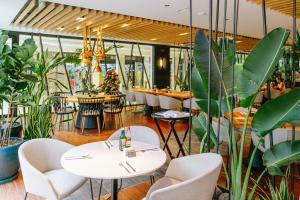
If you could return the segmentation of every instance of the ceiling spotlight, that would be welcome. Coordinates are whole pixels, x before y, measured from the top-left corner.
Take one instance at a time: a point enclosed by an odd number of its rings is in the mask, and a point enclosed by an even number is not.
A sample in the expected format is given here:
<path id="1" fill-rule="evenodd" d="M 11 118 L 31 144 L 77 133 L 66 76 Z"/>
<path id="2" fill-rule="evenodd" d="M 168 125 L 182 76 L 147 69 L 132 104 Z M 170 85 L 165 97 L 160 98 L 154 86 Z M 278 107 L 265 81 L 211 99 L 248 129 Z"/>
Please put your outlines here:
<path id="1" fill-rule="evenodd" d="M 156 38 L 153 38 L 149 40 L 154 41 L 158 39 Z"/>
<path id="2" fill-rule="evenodd" d="M 77 25 L 76 30 L 78 30 L 82 27 L 78 26 Z"/>
<path id="3" fill-rule="evenodd" d="M 204 12 L 201 11 L 197 13 L 197 15 L 202 16 L 206 15 L 208 13 Z"/>
<path id="4" fill-rule="evenodd" d="M 64 26 L 60 26 L 62 27 L 58 27 L 57 30 L 59 31 L 63 31 L 64 30 Z"/>
<path id="5" fill-rule="evenodd" d="M 76 19 L 76 20 L 80 22 L 84 21 L 86 18 L 83 16 L 79 17 Z"/>
<path id="6" fill-rule="evenodd" d="M 122 24 L 121 27 L 122 28 L 128 27 L 130 24 L 124 23 L 126 24 Z"/>
<path id="7" fill-rule="evenodd" d="M 178 34 L 181 36 L 188 35 L 188 32 L 185 32 L 183 33 Z"/>
<path id="8" fill-rule="evenodd" d="M 103 29 L 108 27 L 110 25 L 107 24 L 102 27 Z"/>
<path id="9" fill-rule="evenodd" d="M 189 10 L 189 7 L 185 7 L 187 8 L 179 9 L 178 8 L 177 12 L 183 12 Z"/>

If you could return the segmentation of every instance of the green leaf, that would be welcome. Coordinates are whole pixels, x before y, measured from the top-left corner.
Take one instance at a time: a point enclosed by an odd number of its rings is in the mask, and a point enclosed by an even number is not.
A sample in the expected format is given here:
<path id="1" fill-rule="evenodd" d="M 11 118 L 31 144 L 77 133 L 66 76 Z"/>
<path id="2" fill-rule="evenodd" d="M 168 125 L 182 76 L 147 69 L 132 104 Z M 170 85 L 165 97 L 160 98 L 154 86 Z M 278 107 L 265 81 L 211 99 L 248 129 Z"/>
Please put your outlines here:
<path id="1" fill-rule="evenodd" d="M 272 175 L 279 175 L 283 176 L 284 174 L 280 168 L 295 163 L 299 163 L 300 161 L 300 141 L 289 141 L 281 143 L 275 145 L 271 148 L 266 151 L 263 156 L 263 160 L 264 166 L 266 166 L 268 170 L 268 172 Z"/>
<path id="2" fill-rule="evenodd" d="M 270 131 L 276 128 L 281 127 L 284 123 L 288 123 L 299 124 L 300 118 L 300 105 L 299 107 L 300 99 L 300 89 L 295 89 L 288 93 L 284 94 L 273 100 L 266 102 L 256 113 L 253 118 L 252 124 L 252 128 L 258 136 L 263 136 L 267 135 Z"/>
<path id="3" fill-rule="evenodd" d="M 283 47 L 287 40 L 289 35 L 289 30 L 282 28 L 277 28 L 267 34 L 256 46 L 250 53 L 247 57 L 243 65 L 243 69 L 242 69 L 238 79 L 237 84 L 238 94 L 241 99 L 244 99 L 258 92 L 266 81 L 274 73 L 275 67 L 279 60 L 282 56 L 283 52 Z"/>
<path id="4" fill-rule="evenodd" d="M 36 75 L 32 74 L 21 74 L 23 78 L 29 81 L 33 82 L 37 82 L 38 81 L 38 77 Z"/>
<path id="5" fill-rule="evenodd" d="M 203 139 L 206 135 L 207 131 L 207 119 L 206 115 L 202 112 L 197 116 L 193 117 L 193 119 L 192 120 L 194 133 L 195 133 L 200 143 Z M 211 128 L 210 131 L 210 141 L 212 141 L 212 145 L 216 145 L 217 144 L 217 140 L 216 135 L 213 130 L 213 128 Z"/>

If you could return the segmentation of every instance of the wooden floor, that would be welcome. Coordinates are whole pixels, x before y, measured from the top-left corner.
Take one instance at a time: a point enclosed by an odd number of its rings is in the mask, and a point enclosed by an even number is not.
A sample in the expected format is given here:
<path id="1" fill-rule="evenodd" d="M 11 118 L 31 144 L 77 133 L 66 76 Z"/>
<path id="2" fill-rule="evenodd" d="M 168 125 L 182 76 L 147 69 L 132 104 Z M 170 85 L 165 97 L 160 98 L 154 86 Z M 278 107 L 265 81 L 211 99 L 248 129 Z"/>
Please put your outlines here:
<path id="1" fill-rule="evenodd" d="M 67 123 L 63 126 L 63 130 L 56 129 L 55 133 L 54 138 L 70 143 L 74 145 L 79 145 L 91 142 L 105 140 L 115 131 L 117 127 L 114 127 L 114 120 L 105 121 L 106 127 L 100 134 L 97 130 L 85 130 L 83 135 L 80 130 L 72 128 L 72 123 L 70 123 L 70 127 L 69 129 Z M 0 200 L 14 200 L 23 199 L 25 192 L 23 183 L 21 175 L 16 180 L 6 184 L 0 186 Z M 150 116 L 143 113 L 133 113 L 129 110 L 125 110 L 122 115 L 123 121 L 123 126 L 136 125 L 141 125 L 149 127 L 153 129 L 158 133 L 156 126 L 153 120 Z M 120 199 L 125 200 L 139 200 L 145 196 L 149 187 L 149 183 L 144 183 L 129 188 L 123 189 L 120 193 Z M 192 153 L 199 153 L 199 143 L 195 135 L 192 133 Z M 186 123 L 180 122 L 175 125 L 175 126 L 178 131 L 180 136 L 182 136 L 186 128 Z M 226 181 L 225 174 L 222 170 L 218 184 L 218 185 L 225 186 Z M 178 147 L 174 138 L 171 138 L 170 144 L 171 148 L 175 152 L 177 153 Z M 162 122 L 161 125 L 163 132 L 168 133 L 169 129 L 169 126 L 167 122 Z M 297 200 L 300 192 L 300 183 L 298 179 L 296 181 L 296 195 Z M 245 156 L 249 150 L 250 142 L 250 136 L 247 136 L 247 139 L 245 151 Z M 27 200 L 37 200 L 42 198 L 37 197 L 31 194 Z M 259 174 L 259 171 L 254 170 L 252 174 L 254 178 Z M 225 147 L 221 145 L 221 153 L 226 152 L 226 145 Z M 251 187 L 251 183 L 248 190 L 251 191 Z M 225 160 L 227 156 L 223 156 Z M 187 148 L 187 141 L 185 145 Z M 261 184 L 264 185 L 264 182 Z M 85 198 L 89 199 L 90 197 Z"/>

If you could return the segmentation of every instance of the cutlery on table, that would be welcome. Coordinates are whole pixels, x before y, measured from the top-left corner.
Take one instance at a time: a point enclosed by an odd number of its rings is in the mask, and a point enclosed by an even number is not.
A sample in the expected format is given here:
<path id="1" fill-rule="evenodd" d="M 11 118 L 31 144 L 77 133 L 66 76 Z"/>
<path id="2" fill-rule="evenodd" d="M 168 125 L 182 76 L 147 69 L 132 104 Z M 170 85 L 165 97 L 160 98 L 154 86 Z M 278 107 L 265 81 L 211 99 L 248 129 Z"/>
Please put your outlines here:
<path id="1" fill-rule="evenodd" d="M 105 145 L 110 149 L 111 146 L 109 145 L 107 141 L 105 141 Z"/>
<path id="2" fill-rule="evenodd" d="M 65 160 L 72 160 L 85 159 L 92 159 L 92 157 L 74 157 L 72 158 L 65 158 Z"/>
<path id="3" fill-rule="evenodd" d="M 113 144 L 109 141 L 111 140 L 107 140 L 107 144 L 108 142 L 112 148 L 113 146 Z"/>
<path id="4" fill-rule="evenodd" d="M 84 158 L 89 157 L 90 153 L 89 153 L 85 155 L 81 155 L 75 156 L 77 155 L 72 156 L 68 156 L 64 158 L 66 159 L 69 159 L 76 158 L 74 159 L 79 158 Z"/>
<path id="5" fill-rule="evenodd" d="M 122 164 L 124 163 L 120 162 L 119 165 L 120 166 L 124 168 L 129 174 L 131 172 L 125 167 L 126 166 Z"/>
<path id="6" fill-rule="evenodd" d="M 126 163 L 135 173 L 136 171 L 133 166 L 129 163 L 128 162 L 127 160 Z"/>
<path id="7" fill-rule="evenodd" d="M 157 151 L 160 149 L 156 148 L 151 148 L 147 149 L 138 150 L 135 152 L 144 152 L 142 153 L 149 151 Z"/>

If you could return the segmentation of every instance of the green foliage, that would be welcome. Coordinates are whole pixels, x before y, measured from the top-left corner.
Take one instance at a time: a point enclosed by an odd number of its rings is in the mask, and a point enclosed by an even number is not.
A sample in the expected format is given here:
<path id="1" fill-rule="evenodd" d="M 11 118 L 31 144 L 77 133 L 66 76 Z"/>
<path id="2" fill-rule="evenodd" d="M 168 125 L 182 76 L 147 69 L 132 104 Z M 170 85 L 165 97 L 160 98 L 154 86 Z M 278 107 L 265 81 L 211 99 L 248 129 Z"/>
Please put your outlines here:
<path id="1" fill-rule="evenodd" d="M 120 82 L 119 77 L 115 70 L 108 70 L 106 73 L 106 75 L 103 82 L 100 87 L 100 92 L 104 92 L 106 94 L 111 94 L 118 93 L 119 91 L 119 86 Z"/>
<path id="2" fill-rule="evenodd" d="M 289 184 L 288 182 L 290 174 L 290 170 L 291 169 L 287 168 L 285 176 L 281 178 L 279 188 L 277 187 L 274 188 L 270 180 L 269 180 L 267 185 L 270 192 L 270 196 L 264 192 L 264 194 L 259 194 L 259 199 L 262 200 L 294 200 L 294 194 L 289 191 Z"/>
<path id="3" fill-rule="evenodd" d="M 271 76 L 275 69 L 275 66 L 282 54 L 283 45 L 285 44 L 289 34 L 288 30 L 281 28 L 276 28 L 264 37 L 250 53 L 242 64 L 235 64 L 230 49 L 226 49 L 223 62 L 223 71 L 220 70 L 222 62 L 221 56 L 221 48 L 212 41 L 211 84 L 211 115 L 217 117 L 221 106 L 226 109 L 221 112 L 230 111 L 231 104 L 229 99 L 234 94 L 242 100 L 242 105 L 248 108 L 248 113 L 243 127 L 239 151 L 238 151 L 234 132 L 228 144 L 232 149 L 232 158 L 230 161 L 231 171 L 229 179 L 227 181 L 231 183 L 230 187 L 231 199 L 238 200 L 243 200 L 247 199 L 247 193 L 252 163 L 258 146 L 256 146 L 251 156 L 249 164 L 245 176 L 242 175 L 243 164 L 243 153 L 245 141 L 245 137 L 247 130 L 247 123 L 249 115 L 255 99 L 262 86 Z M 195 67 L 192 74 L 193 86 L 193 92 L 196 98 L 198 104 L 204 112 L 207 112 L 207 106 L 208 100 L 207 96 L 208 90 L 209 48 L 209 42 L 203 31 L 199 30 L 196 34 L 194 50 L 194 55 Z M 285 107 L 279 106 L 280 102 L 285 100 L 287 104 L 286 96 L 274 102 L 265 105 L 264 110 L 257 112 L 256 119 L 256 124 L 255 128 L 261 132 L 271 130 L 277 127 L 285 121 L 296 122 L 300 117 L 289 113 L 289 109 L 296 105 L 299 99 L 296 94 L 298 91 L 287 94 L 287 96 L 294 99 Z M 220 85 L 224 98 L 221 105 L 218 104 Z M 286 119 L 280 119 L 278 116 L 285 113 L 291 114 Z M 235 87 L 236 94 L 232 93 L 232 84 L 233 78 L 235 81 Z M 252 199 L 256 186 L 248 197 Z M 199 120 L 194 121 L 196 127 L 200 124 Z M 289 162 L 280 162 L 282 167 Z M 281 157 L 278 154 L 278 158 L 282 158 L 287 161 L 283 154 Z M 202 129 L 197 128 L 203 132 L 206 126 L 202 126 Z M 233 77 L 233 66 L 235 72 Z M 226 138 L 230 138 L 228 133 Z M 221 77 L 223 74 L 223 82 Z M 262 178 L 262 174 L 258 180 Z M 233 113 L 229 112 L 230 116 Z"/>

